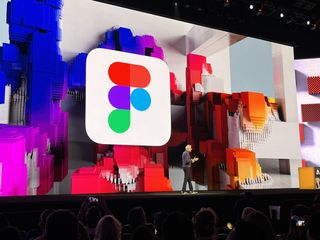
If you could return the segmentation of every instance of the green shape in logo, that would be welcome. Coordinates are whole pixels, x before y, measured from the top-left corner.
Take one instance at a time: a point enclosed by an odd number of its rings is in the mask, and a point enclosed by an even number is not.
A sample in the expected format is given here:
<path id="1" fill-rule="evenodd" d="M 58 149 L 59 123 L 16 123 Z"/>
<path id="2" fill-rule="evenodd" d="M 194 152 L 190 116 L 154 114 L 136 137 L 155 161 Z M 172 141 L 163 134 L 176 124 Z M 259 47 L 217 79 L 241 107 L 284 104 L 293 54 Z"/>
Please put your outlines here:
<path id="1" fill-rule="evenodd" d="M 110 127 L 114 132 L 118 133 L 122 133 L 128 130 L 130 126 L 130 110 L 125 110 L 118 109 L 114 110 L 109 114 L 108 121 Z"/>

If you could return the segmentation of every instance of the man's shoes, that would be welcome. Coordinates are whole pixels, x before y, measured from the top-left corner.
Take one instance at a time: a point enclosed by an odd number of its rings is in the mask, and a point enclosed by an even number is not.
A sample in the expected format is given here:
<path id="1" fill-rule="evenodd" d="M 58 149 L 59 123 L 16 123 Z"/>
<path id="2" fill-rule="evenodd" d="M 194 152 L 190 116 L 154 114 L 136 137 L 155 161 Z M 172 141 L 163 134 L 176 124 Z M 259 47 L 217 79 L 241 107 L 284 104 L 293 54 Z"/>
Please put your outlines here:
<path id="1" fill-rule="evenodd" d="M 199 192 L 193 191 L 188 192 L 191 194 L 197 194 Z"/>
<path id="2" fill-rule="evenodd" d="M 185 191 L 181 191 L 182 194 L 187 194 L 187 192 Z"/>

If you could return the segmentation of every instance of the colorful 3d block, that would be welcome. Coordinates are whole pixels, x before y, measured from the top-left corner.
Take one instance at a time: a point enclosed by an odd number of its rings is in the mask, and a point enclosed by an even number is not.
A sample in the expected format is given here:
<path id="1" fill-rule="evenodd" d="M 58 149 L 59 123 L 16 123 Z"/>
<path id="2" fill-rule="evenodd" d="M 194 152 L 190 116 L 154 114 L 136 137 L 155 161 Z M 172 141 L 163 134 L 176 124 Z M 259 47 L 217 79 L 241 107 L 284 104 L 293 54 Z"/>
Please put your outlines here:
<path id="1" fill-rule="evenodd" d="M 74 194 L 97 193 L 109 193 L 116 192 L 114 185 L 103 178 L 101 178 L 101 167 L 88 167 L 79 169 L 74 172 L 71 177 L 71 193 Z"/>
<path id="2" fill-rule="evenodd" d="M 317 104 L 301 104 L 301 109 L 302 121 L 305 122 L 316 122 L 320 121 L 320 104 L 316 103 Z"/>
<path id="3" fill-rule="evenodd" d="M 81 87 L 85 86 L 86 69 L 86 65 L 87 54 L 85 53 L 80 53 L 74 59 L 69 72 L 68 81 L 69 86 L 76 87 Z"/>
<path id="4" fill-rule="evenodd" d="M 172 72 L 170 72 L 170 90 L 175 93 L 177 94 L 181 94 L 183 92 L 177 88 L 179 87 L 178 86 L 176 80 L 175 74 Z"/>
<path id="5" fill-rule="evenodd" d="M 0 128 L 0 164 L 1 168 L 0 175 L 0 195 L 5 196 L 26 195 L 27 193 L 28 182 L 27 167 L 25 163 L 26 143 L 26 139 L 17 131 L 13 129 L 8 129 Z"/>
<path id="6" fill-rule="evenodd" d="M 41 132 L 39 127 L 25 126 L 4 125 L 0 125 L 0 128 L 4 131 L 14 131 L 20 134 L 23 138 L 25 142 L 25 146 L 21 150 L 17 149 L 17 151 L 24 151 L 21 153 L 24 157 L 24 161 L 26 165 L 27 175 L 28 180 L 26 183 L 27 192 L 25 194 L 31 195 L 40 194 L 45 194 L 49 192 L 53 185 L 54 179 L 54 170 L 53 166 L 54 160 L 54 156 L 48 153 L 47 145 L 48 141 L 48 137 L 47 133 Z M 7 164 L 10 159 L 4 158 L 3 164 Z M 3 179 L 2 183 L 5 184 L 4 185 L 8 183 L 8 179 Z M 0 156 L 6 156 L 1 154 L 0 154 Z M 8 137 L 8 142 L 10 139 Z"/>
<path id="7" fill-rule="evenodd" d="M 320 177 L 319 179 L 320 173 L 320 168 L 316 167 L 300 167 L 298 171 L 299 175 L 299 188 L 302 189 L 315 189 L 320 188 Z"/>
<path id="8" fill-rule="evenodd" d="M 188 54 L 187 57 L 187 66 L 188 68 L 202 72 L 203 67 L 206 65 L 206 57 L 204 56 L 193 54 Z"/>
<path id="9" fill-rule="evenodd" d="M 304 141 L 304 124 L 299 123 L 301 124 L 299 124 L 299 129 L 300 143 L 303 143 Z"/>
<path id="10" fill-rule="evenodd" d="M 320 76 L 309 76 L 307 79 L 308 93 L 311 94 L 319 94 L 320 92 Z"/>
<path id="11" fill-rule="evenodd" d="M 255 127 L 262 130 L 266 121 L 267 114 L 266 109 L 266 104 L 264 95 L 260 93 L 252 92 L 245 92 L 241 93 L 241 99 L 243 104 L 244 112 L 249 121 L 253 123 Z"/>
<path id="12" fill-rule="evenodd" d="M 114 148 L 114 158 L 117 164 L 120 165 L 134 165 L 140 168 L 142 168 L 144 165 L 150 161 L 148 153 L 146 148 L 137 146 L 125 146 L 115 145 Z"/>
<path id="13" fill-rule="evenodd" d="M 172 188 L 170 182 L 164 175 L 164 169 L 162 165 L 160 164 L 146 164 L 144 168 L 144 191 L 147 192 L 166 191 L 172 191 Z"/>
<path id="14" fill-rule="evenodd" d="M 5 75 L 1 70 L 0 72 L 0 104 L 4 104 L 5 100 L 5 93 L 6 79 Z"/>
<path id="15" fill-rule="evenodd" d="M 227 172 L 229 176 L 236 176 L 238 177 L 240 182 L 245 181 L 245 179 L 253 179 L 257 177 L 257 175 L 261 174 L 261 170 L 257 165 L 255 154 L 255 153 L 246 149 L 233 149 L 227 148 L 226 151 L 227 168 Z"/>

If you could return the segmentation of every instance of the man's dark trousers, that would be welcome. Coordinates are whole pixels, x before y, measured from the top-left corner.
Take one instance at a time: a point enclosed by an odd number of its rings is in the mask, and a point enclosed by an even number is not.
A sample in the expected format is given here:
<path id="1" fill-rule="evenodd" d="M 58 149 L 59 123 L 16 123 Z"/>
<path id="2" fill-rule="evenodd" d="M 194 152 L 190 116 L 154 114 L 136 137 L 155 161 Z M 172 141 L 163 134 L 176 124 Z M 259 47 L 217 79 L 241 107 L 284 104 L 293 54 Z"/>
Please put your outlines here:
<path id="1" fill-rule="evenodd" d="M 183 191 L 185 192 L 186 190 L 186 185 L 188 181 L 190 191 L 192 192 L 193 191 L 193 187 L 191 182 L 190 173 L 190 167 L 183 167 L 184 175 L 184 180 L 182 190 Z"/>

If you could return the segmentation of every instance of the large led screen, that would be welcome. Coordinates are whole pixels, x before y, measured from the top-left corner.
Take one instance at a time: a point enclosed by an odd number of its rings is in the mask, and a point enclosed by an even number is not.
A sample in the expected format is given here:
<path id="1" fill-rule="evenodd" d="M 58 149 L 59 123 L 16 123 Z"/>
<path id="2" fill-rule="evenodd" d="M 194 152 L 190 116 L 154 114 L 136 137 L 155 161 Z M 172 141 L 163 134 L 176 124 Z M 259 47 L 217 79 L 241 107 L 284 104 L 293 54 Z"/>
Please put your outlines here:
<path id="1" fill-rule="evenodd" d="M 298 188 L 298 169 L 302 164 L 293 51 L 292 47 L 119 7 L 91 0 L 44 1 L 26 0 L 10 0 L 6 9 L 5 1 L 1 1 L 0 96 L 0 196 L 134 192 L 154 192 L 190 190 L 205 191 L 226 189 Z M 189 183 L 184 190 L 183 183 Z"/>

